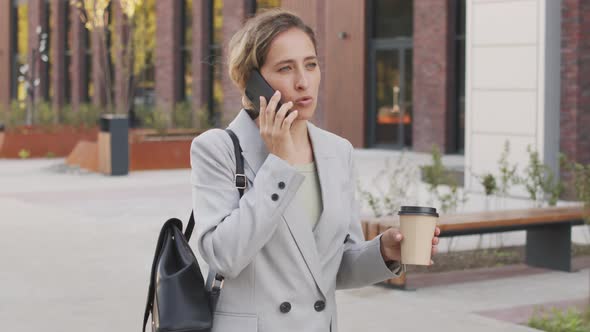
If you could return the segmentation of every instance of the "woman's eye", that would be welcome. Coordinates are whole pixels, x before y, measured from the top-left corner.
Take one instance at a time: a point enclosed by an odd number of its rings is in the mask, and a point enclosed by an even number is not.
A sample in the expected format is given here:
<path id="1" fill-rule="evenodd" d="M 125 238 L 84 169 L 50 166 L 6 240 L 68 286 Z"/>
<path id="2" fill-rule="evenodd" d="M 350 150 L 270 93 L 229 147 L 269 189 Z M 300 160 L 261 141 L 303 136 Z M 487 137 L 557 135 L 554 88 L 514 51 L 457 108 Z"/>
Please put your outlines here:
<path id="1" fill-rule="evenodd" d="M 307 66 L 309 68 L 315 68 L 317 65 L 317 63 L 308 63 Z"/>
<path id="2" fill-rule="evenodd" d="M 278 70 L 281 71 L 286 71 L 291 68 L 289 66 L 285 66 L 283 67 L 282 67 Z"/>

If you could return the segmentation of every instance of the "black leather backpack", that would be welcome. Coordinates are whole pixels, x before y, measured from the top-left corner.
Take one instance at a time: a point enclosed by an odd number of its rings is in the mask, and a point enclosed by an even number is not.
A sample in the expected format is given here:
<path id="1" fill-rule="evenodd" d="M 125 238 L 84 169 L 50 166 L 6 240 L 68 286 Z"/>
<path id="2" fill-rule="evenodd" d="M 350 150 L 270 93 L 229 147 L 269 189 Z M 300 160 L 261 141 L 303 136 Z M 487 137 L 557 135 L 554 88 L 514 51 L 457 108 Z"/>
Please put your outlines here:
<path id="1" fill-rule="evenodd" d="M 192 212 L 184 234 L 182 221 L 176 218 L 171 218 L 165 222 L 161 229 L 158 240 L 152 265 L 148 294 L 143 323 L 143 332 L 145 332 L 147 322 L 150 314 L 152 318 L 152 332 L 205 332 L 211 330 L 213 322 L 213 315 L 220 292 L 223 286 L 224 277 L 210 270 L 207 283 L 205 283 L 197 260 L 188 243 L 195 225 L 194 212 Z M 232 139 L 236 156 L 236 185 L 241 197 L 247 184 L 244 172 L 243 156 L 237 136 L 230 130 L 226 130 Z"/>

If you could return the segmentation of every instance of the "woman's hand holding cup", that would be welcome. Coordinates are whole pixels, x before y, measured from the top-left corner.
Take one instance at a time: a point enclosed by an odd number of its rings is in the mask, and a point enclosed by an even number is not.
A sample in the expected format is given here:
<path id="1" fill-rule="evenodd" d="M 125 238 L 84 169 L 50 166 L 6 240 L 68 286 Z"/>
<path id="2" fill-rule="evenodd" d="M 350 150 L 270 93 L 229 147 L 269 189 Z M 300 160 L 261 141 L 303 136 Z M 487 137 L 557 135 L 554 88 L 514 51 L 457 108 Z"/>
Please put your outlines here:
<path id="1" fill-rule="evenodd" d="M 384 259 L 399 261 L 404 264 L 421 265 L 433 265 L 432 256 L 437 252 L 437 246 L 439 242 L 440 228 L 436 226 L 437 222 L 439 216 L 435 208 L 430 207 L 412 206 L 401 206 L 399 213 L 400 219 L 400 229 L 389 229 L 381 236 L 381 252 Z"/>
<path id="2" fill-rule="evenodd" d="M 382 256 L 385 261 L 402 261 L 402 246 L 401 244 L 404 238 L 402 234 L 399 229 L 395 228 L 388 228 L 383 234 L 381 240 L 381 252 Z M 437 252 L 437 248 L 439 241 L 440 230 L 439 227 L 435 227 L 435 230 L 432 239 L 432 245 L 430 255 L 432 258 Z M 430 259 L 430 264 L 431 266 L 434 262 Z"/>

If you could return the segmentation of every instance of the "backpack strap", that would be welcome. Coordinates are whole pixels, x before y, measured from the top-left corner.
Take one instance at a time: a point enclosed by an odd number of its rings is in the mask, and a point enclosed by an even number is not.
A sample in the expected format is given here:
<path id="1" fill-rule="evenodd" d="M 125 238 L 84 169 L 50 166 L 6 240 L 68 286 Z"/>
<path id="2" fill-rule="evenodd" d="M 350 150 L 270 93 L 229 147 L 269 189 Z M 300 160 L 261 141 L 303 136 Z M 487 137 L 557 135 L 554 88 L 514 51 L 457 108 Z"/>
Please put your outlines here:
<path id="1" fill-rule="evenodd" d="M 240 144 L 237 136 L 231 129 L 226 129 L 226 131 L 229 135 L 233 143 L 236 162 L 235 185 L 239 192 L 240 198 L 244 195 L 244 191 L 247 187 L 247 179 L 244 170 L 244 161 Z M 218 297 L 223 286 L 224 278 L 223 276 L 209 269 L 209 271 L 206 282 L 206 288 L 210 290 L 210 298 L 212 311 L 215 310 Z M 189 240 L 195 224 L 194 217 L 194 212 L 193 210 L 185 233 L 185 239 Z"/>
<path id="2" fill-rule="evenodd" d="M 244 161 L 241 147 L 239 143 L 239 139 L 233 131 L 227 128 L 226 131 L 230 136 L 232 140 L 234 147 L 234 151 L 236 158 L 236 165 L 235 184 L 240 194 L 240 197 L 242 197 L 247 186 L 247 179 L 245 175 L 244 168 Z"/>
<path id="3" fill-rule="evenodd" d="M 236 158 L 236 166 L 235 181 L 235 185 L 239 192 L 240 198 L 244 195 L 244 191 L 247 187 L 247 179 L 245 175 L 244 168 L 244 161 L 241 147 L 239 143 L 239 139 L 233 131 L 229 129 L 224 130 L 228 133 L 232 140 L 234 147 L 234 151 Z M 189 241 L 195 226 L 194 211 L 191 211 L 191 213 L 187 227 L 184 234 L 187 241 Z"/>

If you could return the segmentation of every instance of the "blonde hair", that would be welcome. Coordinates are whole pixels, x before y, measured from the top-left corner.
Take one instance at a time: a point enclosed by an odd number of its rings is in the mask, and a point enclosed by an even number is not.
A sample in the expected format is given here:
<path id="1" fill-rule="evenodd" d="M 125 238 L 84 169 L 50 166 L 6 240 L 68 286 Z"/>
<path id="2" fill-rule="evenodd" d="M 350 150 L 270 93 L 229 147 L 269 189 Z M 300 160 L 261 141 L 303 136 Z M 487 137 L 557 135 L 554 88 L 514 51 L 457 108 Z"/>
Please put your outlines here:
<path id="1" fill-rule="evenodd" d="M 282 9 L 270 9 L 259 14 L 249 19 L 241 29 L 234 34 L 228 44 L 229 56 L 228 62 L 229 66 L 229 75 L 234 84 L 239 88 L 242 93 L 242 106 L 248 111 L 252 110 L 256 112 L 252 103 L 244 94 L 246 83 L 252 69 L 259 69 L 265 62 L 271 43 L 277 35 L 292 28 L 298 28 L 307 34 L 311 40 L 317 54 L 317 48 L 315 36 L 313 29 L 306 25 L 300 17 L 290 11 Z"/>

